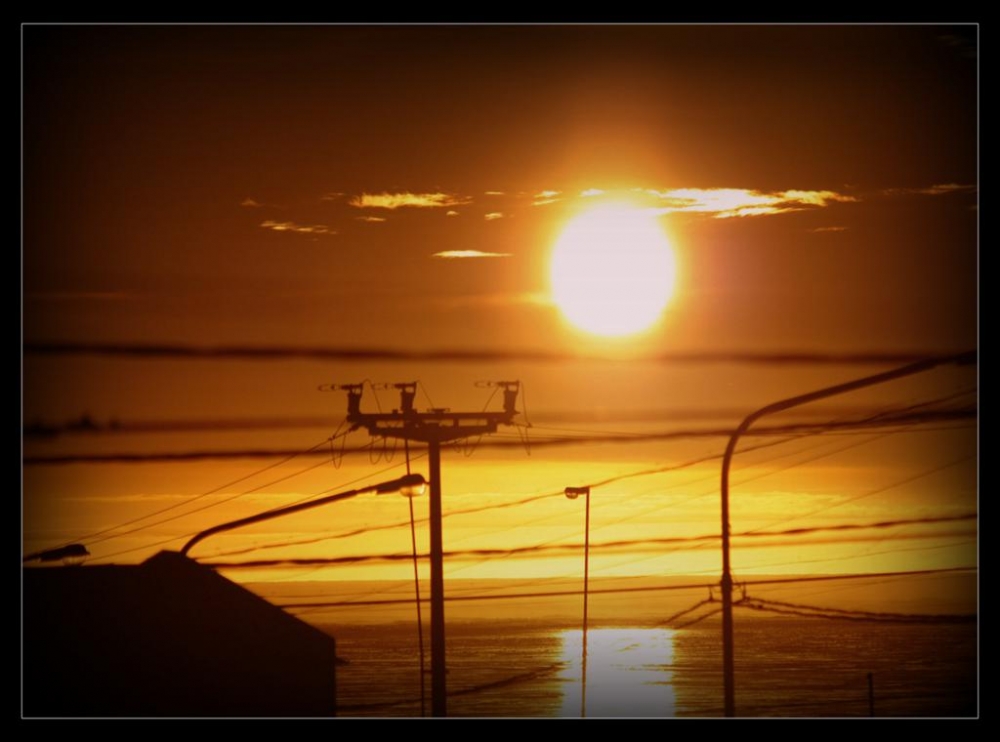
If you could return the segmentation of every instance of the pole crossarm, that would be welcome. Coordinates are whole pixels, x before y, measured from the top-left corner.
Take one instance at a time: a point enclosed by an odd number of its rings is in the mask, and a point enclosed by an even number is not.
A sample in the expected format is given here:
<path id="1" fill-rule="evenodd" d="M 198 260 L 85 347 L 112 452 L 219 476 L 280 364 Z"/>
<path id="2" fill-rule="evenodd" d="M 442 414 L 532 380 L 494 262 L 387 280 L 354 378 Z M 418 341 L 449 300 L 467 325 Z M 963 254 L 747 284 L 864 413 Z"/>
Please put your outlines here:
<path id="1" fill-rule="evenodd" d="M 426 412 L 399 413 L 364 413 L 350 414 L 347 419 L 352 429 L 365 428 L 372 436 L 398 438 L 426 442 L 434 441 L 443 442 L 496 432 L 500 424 L 511 425 L 514 412 L 452 412 L 440 410 Z"/>
<path id="2" fill-rule="evenodd" d="M 442 408 L 434 408 L 421 412 L 413 407 L 418 382 L 401 382 L 391 385 L 400 392 L 400 407 L 390 412 L 364 413 L 360 407 L 364 383 L 330 385 L 348 392 L 347 422 L 353 431 L 363 427 L 373 436 L 424 442 L 428 447 L 430 483 L 429 514 L 431 605 L 431 664 L 432 716 L 447 717 L 447 706 L 443 560 L 444 556 L 442 519 L 443 515 L 440 459 L 442 443 L 496 432 L 499 425 L 512 425 L 516 411 L 516 399 L 520 386 L 520 381 L 496 381 L 485 384 L 503 389 L 503 411 L 455 412 Z"/>

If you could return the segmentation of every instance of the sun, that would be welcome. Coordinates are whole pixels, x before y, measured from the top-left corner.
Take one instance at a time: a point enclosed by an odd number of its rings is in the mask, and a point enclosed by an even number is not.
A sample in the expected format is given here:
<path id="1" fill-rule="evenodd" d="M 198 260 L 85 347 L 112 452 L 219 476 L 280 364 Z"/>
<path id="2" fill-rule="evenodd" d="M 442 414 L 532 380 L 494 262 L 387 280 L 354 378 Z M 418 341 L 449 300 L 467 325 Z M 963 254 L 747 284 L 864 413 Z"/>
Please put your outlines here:
<path id="1" fill-rule="evenodd" d="M 566 319 L 574 326 L 589 333 L 606 337 L 631 335 L 650 329 L 660 318 L 674 292 L 676 265 L 673 250 L 654 213 L 646 209 L 620 204 L 597 206 L 574 218 L 561 233 L 554 246 L 550 264 L 550 279 L 552 298 Z"/>

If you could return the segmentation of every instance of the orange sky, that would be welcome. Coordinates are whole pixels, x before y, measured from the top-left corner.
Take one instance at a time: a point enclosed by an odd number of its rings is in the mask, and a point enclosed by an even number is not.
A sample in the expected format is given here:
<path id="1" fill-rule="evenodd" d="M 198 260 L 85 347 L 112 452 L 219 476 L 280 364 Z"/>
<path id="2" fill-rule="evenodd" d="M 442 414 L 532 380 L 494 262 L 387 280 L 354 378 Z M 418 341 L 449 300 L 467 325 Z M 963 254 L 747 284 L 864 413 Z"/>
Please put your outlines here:
<path id="1" fill-rule="evenodd" d="M 23 342 L 51 342 L 619 353 L 953 353 L 978 346 L 978 29 L 967 26 L 507 26 L 497 27 L 45 26 L 23 27 Z M 754 408 L 895 365 L 596 362 L 489 362 L 135 359 L 24 354 L 23 421 L 61 424 L 85 414 L 100 422 L 322 419 L 312 427 L 26 437 L 24 455 L 309 448 L 331 437 L 346 411 L 345 396 L 316 391 L 329 383 L 422 381 L 417 406 L 481 410 L 492 390 L 473 385 L 483 379 L 521 379 L 531 437 L 732 428 Z M 28 465 L 22 470 L 24 552 L 84 538 L 96 562 L 139 560 L 206 527 L 325 491 L 397 477 L 403 450 L 388 464 L 362 452 L 336 468 L 328 458 L 299 458 L 212 495 L 204 494 L 278 459 L 214 459 L 195 463 Z M 977 513 L 977 428 L 967 421 L 804 437 L 739 456 L 734 469 L 733 530 L 835 526 Z M 444 454 L 445 512 L 512 503 L 549 492 L 550 498 L 445 519 L 445 550 L 540 547 L 534 558 L 449 556 L 445 577 L 579 575 L 579 551 L 551 552 L 552 545 L 582 543 L 582 506 L 559 495 L 562 488 L 721 454 L 726 439 L 718 436 L 524 449 L 516 446 Z M 613 198 L 655 211 L 678 262 L 676 292 L 659 324 L 636 338 L 600 340 L 570 326 L 550 300 L 547 267 L 555 240 L 572 217 Z M 864 531 L 815 531 L 770 547 L 736 543 L 735 573 L 861 572 L 975 565 L 978 549 L 975 518 Z M 718 533 L 718 459 L 659 474 L 629 478 L 593 489 L 591 544 Z M 772 422 L 845 420 L 899 408 L 966 409 L 976 406 L 977 370 L 950 368 L 819 404 Z M 206 542 L 194 556 L 405 522 L 406 500 L 371 496 Z M 715 544 L 694 549 L 662 544 L 595 549 L 591 575 L 719 574 Z M 259 550 L 235 558 L 375 555 L 409 550 L 407 528 L 388 528 L 302 547 Z M 280 571 L 287 578 L 406 578 L 405 562 Z M 135 533 L 82 538 L 171 506 L 169 513 L 122 528 Z M 383 407 L 399 405 L 391 390 L 378 392 Z M 157 522 L 203 505 L 213 506 L 177 520 Z M 319 467 L 274 484 L 267 483 L 315 464 Z M 363 408 L 374 411 L 375 393 L 367 389 Z M 369 442 L 357 431 L 347 447 Z M 517 442 L 514 430 L 492 440 Z"/>

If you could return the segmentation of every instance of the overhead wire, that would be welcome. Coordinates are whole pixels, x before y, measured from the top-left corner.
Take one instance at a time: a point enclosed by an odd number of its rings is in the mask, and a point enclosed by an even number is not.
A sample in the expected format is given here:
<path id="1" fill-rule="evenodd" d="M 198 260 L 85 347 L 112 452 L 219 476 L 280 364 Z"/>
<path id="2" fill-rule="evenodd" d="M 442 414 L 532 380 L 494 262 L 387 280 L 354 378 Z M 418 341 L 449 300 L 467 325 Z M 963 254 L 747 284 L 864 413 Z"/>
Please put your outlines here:
<path id="1" fill-rule="evenodd" d="M 197 512 L 208 508 L 199 508 L 140 528 L 105 536 L 105 538 L 96 538 L 130 525 L 152 518 L 180 507 L 187 506 L 204 498 L 284 464 L 298 457 L 302 452 L 289 456 L 231 481 L 211 489 L 183 502 L 176 503 L 148 514 L 128 520 L 68 542 L 89 545 L 120 536 L 125 535 Z M 267 486 L 287 479 L 318 467 L 320 464 L 314 464 L 294 474 L 285 476 L 261 486 Z M 257 490 L 259 487 L 216 502 L 212 506 L 226 502 Z M 305 453 L 312 452 L 325 445 L 330 439 L 326 439 L 305 450 Z"/>
<path id="2" fill-rule="evenodd" d="M 297 500 L 289 504 L 295 504 L 319 497 L 332 491 L 344 488 L 379 475 L 398 467 L 403 464 L 396 464 L 377 471 L 369 473 L 345 483 L 326 489 L 322 491 Z M 95 561 L 100 560 L 144 550 L 157 546 L 166 544 L 189 538 L 198 532 L 193 532 L 178 536 L 173 537 L 152 543 L 116 552 L 112 554 L 95 557 L 90 561 Z M 252 491 L 268 486 L 282 480 L 280 479 L 264 484 Z M 251 491 L 247 491 L 238 494 L 228 499 L 234 499 Z M 323 461 L 308 468 L 315 468 L 328 462 Z M 289 506 L 287 504 L 264 512 L 269 512 Z M 151 527 L 168 521 L 164 520 L 150 525 Z M 288 477 L 295 476 L 305 472 L 299 471 Z M 181 517 L 191 514 L 185 513 L 177 517 Z M 206 508 L 201 508 L 192 512 L 196 512 Z M 115 538 L 116 536 L 125 534 L 115 534 Z"/>
<path id="3" fill-rule="evenodd" d="M 976 572 L 976 566 L 881 572 L 861 572 L 832 575 L 808 575 L 774 578 L 750 579 L 741 583 L 749 587 L 753 587 L 807 583 L 820 583 L 861 580 L 902 579 L 935 575 Z M 582 588 L 571 590 L 537 591 L 522 593 L 454 596 L 445 594 L 444 601 L 453 603 L 479 601 L 529 599 L 578 596 L 582 594 Z M 301 602 L 295 603 L 283 602 L 280 607 L 286 610 L 306 610 L 398 605 L 410 603 L 409 598 L 360 601 L 346 601 L 342 600 Z M 718 587 L 718 581 L 700 583 L 664 585 L 653 585 L 613 588 L 590 587 L 589 594 L 620 594 L 712 589 Z"/>
<path id="4" fill-rule="evenodd" d="M 22 431 L 25 437 L 53 437 L 63 435 L 119 434 L 230 431 L 328 427 L 330 421 L 328 416 L 282 418 L 155 420 L 122 420 L 116 417 L 102 423 L 86 413 L 75 420 L 59 424 L 37 421 L 24 425 Z M 746 412 L 741 409 L 712 409 L 708 410 L 658 410 L 658 417 L 642 416 L 638 421 L 646 423 L 662 419 L 707 420 L 741 418 Z M 594 429 L 574 428 L 533 423 L 528 419 L 528 424 L 536 430 L 592 435 Z M 927 405 L 974 394 L 979 390 L 975 385 L 937 400 L 925 403 Z M 604 434 L 632 437 L 643 434 L 632 431 L 603 430 Z M 418 381 L 431 407 L 435 406 L 422 382 Z M 592 424 L 602 424 L 607 421 L 602 416 Z M 814 414 L 827 414 L 825 410 L 819 408 Z M 527 418 L 526 404 L 524 414 Z"/>
<path id="5" fill-rule="evenodd" d="M 811 618 L 878 623 L 914 623 L 931 624 L 965 622 L 973 622 L 977 618 L 975 614 L 957 615 L 914 614 L 907 616 L 903 614 L 879 614 L 861 611 L 852 612 L 831 610 L 825 611 L 809 608 L 805 609 L 784 608 L 780 602 L 749 598 L 735 600 L 733 606 L 757 611 Z"/>
<path id="6" fill-rule="evenodd" d="M 300 453 L 285 449 L 244 449 L 179 452 L 57 455 L 53 456 L 23 456 L 22 463 L 26 465 L 46 465 L 92 463 L 123 463 L 176 462 L 223 458 L 265 458 Z M 887 428 L 896 425 L 919 425 L 931 422 L 938 422 L 976 418 L 976 408 L 931 412 L 902 414 L 892 418 L 865 419 L 823 424 L 799 423 L 755 428 L 748 434 L 754 436 L 784 435 L 818 430 L 843 429 Z M 729 428 L 673 430 L 627 437 L 615 435 L 599 435 L 541 439 L 530 442 L 533 447 L 561 447 L 591 443 L 631 443 L 694 438 L 728 437 L 733 431 Z M 483 441 L 482 448 L 501 449 L 523 446 L 524 441 Z M 369 451 L 368 446 L 348 451 L 352 453 Z"/>
<path id="7" fill-rule="evenodd" d="M 358 535 L 376 530 L 384 530 L 398 527 L 406 523 L 394 523 L 392 524 L 356 529 L 343 534 L 337 534 L 300 541 L 278 543 L 258 546 L 252 549 L 245 549 L 227 553 L 222 555 L 238 555 L 259 549 L 276 548 L 307 543 L 315 543 L 326 540 Z M 674 465 L 645 469 L 603 479 L 590 485 L 596 487 L 633 477 L 672 471 L 707 461 L 720 458 L 721 454 L 707 456 Z M 514 501 L 484 505 L 444 513 L 445 517 L 486 511 L 517 506 L 544 499 L 562 496 L 562 491 L 531 496 Z M 777 445 L 786 441 L 768 441 L 739 449 L 743 452 L 760 449 Z M 448 574 L 453 576 L 456 572 L 474 565 L 451 568 Z M 485 561 L 503 557 L 495 556 L 481 560 Z M 704 496 L 709 493 L 702 493 L 689 500 Z M 643 556 L 639 560 L 649 559 L 653 557 Z M 791 436 L 788 440 L 800 436 Z M 762 474 L 751 478 L 759 478 Z"/>
<path id="8" fill-rule="evenodd" d="M 183 514 L 185 516 L 195 512 L 197 512 L 204 508 L 200 508 Z M 144 520 L 150 517 L 153 517 L 153 514 L 145 516 L 144 517 L 140 519 L 136 519 L 136 523 L 140 520 Z M 288 457 L 289 458 L 293 458 L 298 455 L 302 455 L 302 452 L 294 452 L 296 453 Z M 181 504 L 177 504 L 177 505 L 172 506 L 169 508 L 163 509 L 165 510 L 161 512 L 164 512 L 180 505 Z M 117 526 L 106 530 L 114 530 L 121 527 L 122 523 Z M 477 510 L 484 509 L 486 508 L 474 508 L 467 512 L 473 512 Z M 127 531 L 116 535 L 128 535 L 126 534 L 133 532 L 131 531 Z M 932 403 L 926 402 L 916 406 L 925 406 Z M 274 464 L 266 468 L 262 470 L 262 471 L 272 467 L 278 464 Z M 325 441 L 320 444 L 317 445 L 323 445 L 328 441 Z M 160 521 L 162 522 L 166 522 L 166 520 L 173 520 L 173 518 L 169 518 L 171 519 L 167 519 L 164 521 Z M 157 524 L 150 524 L 150 528 L 153 525 L 157 525 L 160 523 L 155 523 Z M 369 384 L 371 384 L 371 380 L 367 380 Z M 531 499 L 541 499 L 539 498 L 528 498 Z M 136 530 L 144 530 L 141 528 L 139 529 L 133 529 Z M 239 496 L 246 493 L 240 493 L 240 495 L 235 496 Z M 283 477 L 282 479 L 289 478 L 287 477 Z M 454 514 L 456 513 L 449 513 L 449 515 Z M 238 481 L 242 481 L 242 477 L 241 480 L 235 480 Z M 278 481 L 282 481 L 280 480 L 275 480 Z M 269 486 L 267 485 L 262 485 L 265 486 Z M 310 449 L 310 451 L 312 450 L 314 449 Z M 248 477 L 250 476 L 252 475 L 248 475 Z M 291 475 L 289 476 L 293 476 L 295 475 Z M 181 517 L 183 516 L 179 516 L 177 517 Z M 174 540 L 176 539 L 172 539 L 170 540 Z M 611 478 L 614 479 L 616 478 Z M 250 490 L 253 491 L 255 490 Z"/>
<path id="9" fill-rule="evenodd" d="M 743 532 L 732 534 L 734 538 L 793 536 L 834 531 L 880 529 L 905 525 L 951 522 L 977 518 L 975 514 L 904 519 L 859 524 L 849 523 L 809 527 L 773 532 Z M 412 558 L 410 554 L 384 553 L 350 556 L 314 558 L 292 558 L 235 562 L 202 562 L 205 566 L 230 569 L 237 568 L 272 567 L 284 564 L 342 564 L 372 561 L 395 561 Z M 721 538 L 716 532 L 691 536 L 647 537 L 609 541 L 591 544 L 591 550 L 660 546 L 670 544 L 695 544 L 715 541 Z M 444 556 L 450 558 L 486 555 L 523 556 L 547 552 L 578 551 L 581 544 L 535 544 L 519 547 L 452 550 L 445 552 Z M 786 542 L 794 545 L 824 543 L 836 543 L 840 540 L 823 539 L 810 542 L 795 541 Z M 900 538 L 916 538 L 937 537 L 937 534 L 912 534 Z M 759 545 L 769 547 L 784 544 L 779 542 Z"/>

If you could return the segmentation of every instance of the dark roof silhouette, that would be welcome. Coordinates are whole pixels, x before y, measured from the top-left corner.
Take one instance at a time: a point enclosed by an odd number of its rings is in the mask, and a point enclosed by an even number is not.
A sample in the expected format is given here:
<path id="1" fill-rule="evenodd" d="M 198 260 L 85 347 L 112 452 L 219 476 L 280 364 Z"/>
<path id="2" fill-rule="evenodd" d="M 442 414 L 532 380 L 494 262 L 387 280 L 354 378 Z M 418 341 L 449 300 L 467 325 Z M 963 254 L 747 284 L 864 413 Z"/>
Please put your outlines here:
<path id="1" fill-rule="evenodd" d="M 22 708 L 24 717 L 310 717 L 335 715 L 335 639 L 203 566 L 175 552 L 161 552 L 138 566 L 115 565 L 30 568 L 23 569 L 23 667 Z"/>

